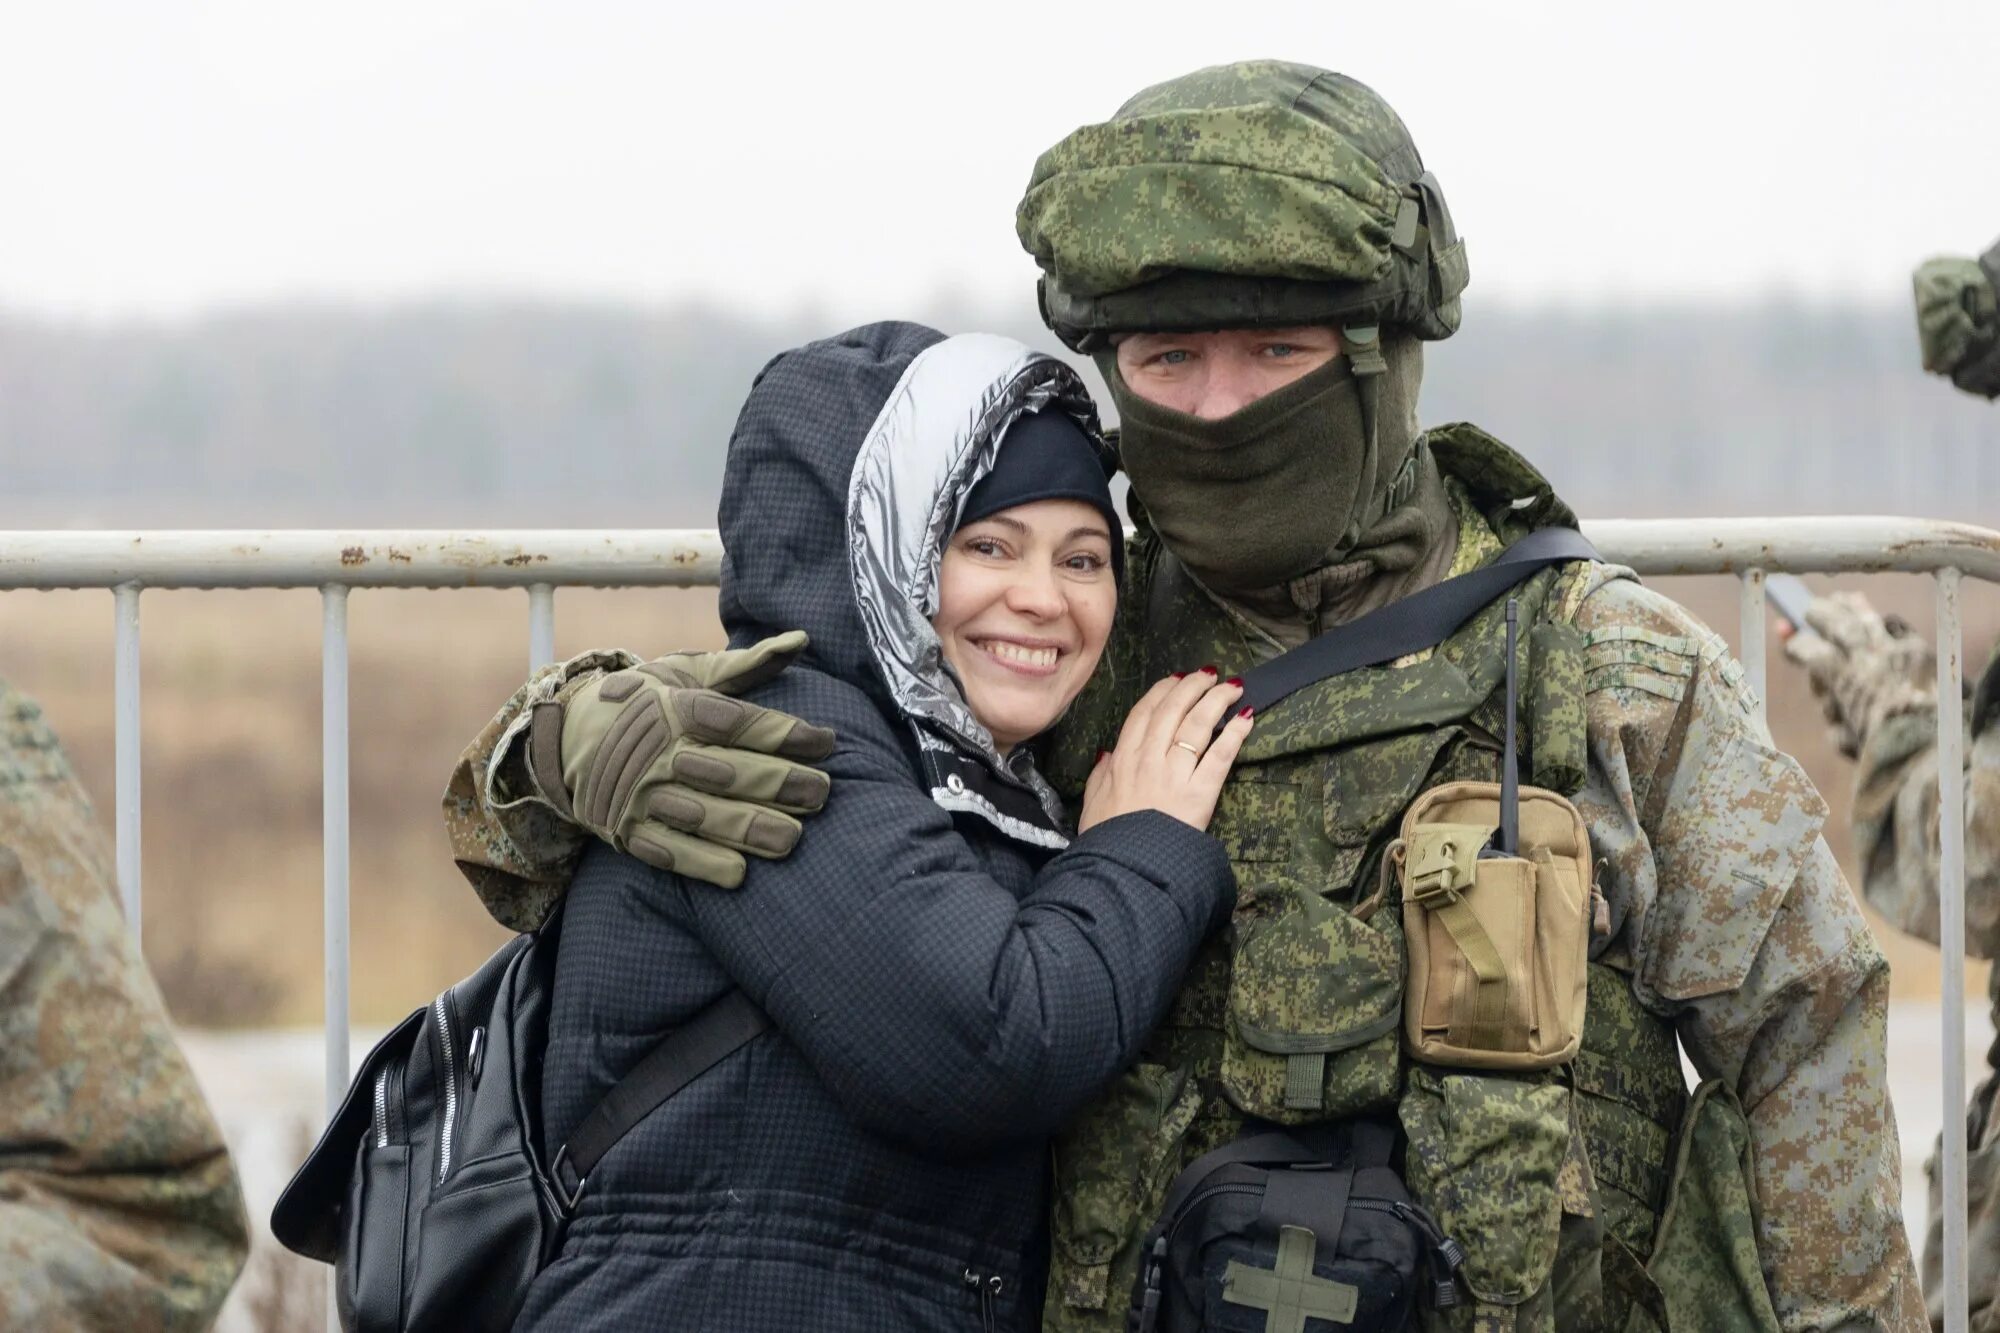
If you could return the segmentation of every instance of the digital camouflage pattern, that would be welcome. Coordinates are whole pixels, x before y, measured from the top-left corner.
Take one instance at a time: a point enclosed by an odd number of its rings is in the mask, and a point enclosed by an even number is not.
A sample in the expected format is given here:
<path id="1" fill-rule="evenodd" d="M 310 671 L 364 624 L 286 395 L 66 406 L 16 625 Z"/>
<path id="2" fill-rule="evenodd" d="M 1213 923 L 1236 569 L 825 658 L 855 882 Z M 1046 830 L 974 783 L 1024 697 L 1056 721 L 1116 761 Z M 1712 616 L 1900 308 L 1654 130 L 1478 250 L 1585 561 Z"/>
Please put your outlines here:
<path id="1" fill-rule="evenodd" d="M 1613 922 L 1597 951 L 1584 1050 L 1571 1070 L 1584 1159 L 1564 1162 L 1561 1218 L 1537 1234 L 1562 1236 L 1555 1273 L 1527 1274 L 1549 1247 L 1497 1257 L 1485 1300 L 1438 1326 L 1601 1327 L 1596 1301 L 1670 1309 L 1664 1288 L 1696 1293 L 1734 1270 L 1724 1257 L 1695 1274 L 1684 1248 L 1645 1270 L 1682 1122 L 1675 1030 L 1700 1068 L 1740 1098 L 1760 1215 L 1738 1206 L 1735 1235 L 1752 1238 L 1781 1328 L 1917 1328 L 1921 1321 L 1913 1267 L 1900 1223 L 1898 1165 L 1885 1081 L 1886 967 L 1818 833 L 1825 808 L 1794 763 L 1771 750 L 1722 641 L 1670 602 L 1600 568 L 1560 581 L 1538 609 L 1532 584 L 1522 593 L 1524 618 L 1549 617 L 1550 670 L 1584 677 L 1580 696 L 1526 687 L 1553 715 L 1523 719 L 1528 735 L 1579 734 L 1550 755 L 1557 767 L 1585 754 L 1577 801 L 1589 825 Z M 1315 882 L 1336 901 L 1358 902 L 1375 888 L 1372 860 L 1416 785 L 1494 776 L 1492 674 L 1453 643 L 1392 668 L 1322 685 L 1274 708 L 1252 736 L 1210 828 L 1231 847 L 1239 878 L 1238 942 L 1279 897 L 1261 887 Z M 1205 954 L 1139 1078 L 1187 1070 L 1212 1087 L 1168 1167 L 1227 1139 L 1278 1081 L 1232 1078 L 1231 1062 L 1246 1045 L 1236 1019 L 1246 990 L 1224 943 Z M 1140 542 L 1126 606 L 1144 606 L 1140 653 L 1115 642 L 1112 672 L 1132 686 L 1165 668 L 1206 660 L 1236 671 L 1261 653 L 1243 619 L 1201 612 L 1204 595 L 1171 576 L 1170 558 Z M 1454 572 L 1486 559 L 1525 525 L 1567 515 L 1519 456 L 1469 427 L 1432 433 L 1462 516 L 1471 505 L 1489 531 L 1462 551 Z M 1089 1264 L 1058 1219 L 1054 1328 L 1111 1329 L 1137 1258 L 1129 1251 Z M 1088 1118 L 1057 1146 L 1059 1177 L 1074 1163 L 1101 1180 L 1107 1153 L 1143 1181 L 1156 1148 L 1125 1116 L 1108 1126 Z M 1326 1113 L 1347 1114 L 1385 1085 L 1379 1061 L 1394 1059 L 1395 1041 L 1327 1054 Z M 1479 1120 L 1428 1115 L 1405 1099 L 1406 1128 L 1457 1125 L 1477 1145 Z M 1471 1161 L 1475 1148 L 1452 1139 L 1412 1147 L 1444 1161 Z M 1498 1080 L 1468 1105 L 1512 1105 L 1519 1091 Z M 1511 1233 L 1511 1221 L 1458 1210 L 1482 1236 Z M 1065 733 L 1060 758 L 1087 758 L 1101 740 Z M 1539 1106 L 1537 1142 L 1557 1139 L 1554 1107 Z M 1120 711 L 1100 696 L 1090 709 L 1101 727 Z M 1536 1293 L 1502 1316 L 1521 1276 Z M 1526 1156 L 1514 1161 L 1530 1184 L 1544 1168 Z M 1581 662 L 1564 664 L 1561 643 L 1582 644 Z M 1322 1014 L 1299 1014 L 1302 1032 L 1324 1027 Z M 1141 1215 L 1158 1201 L 1127 1185 Z M 1296 1000 L 1304 1008 L 1333 999 L 1330 990 Z M 1520 512 L 1495 496 L 1535 497 Z M 1589 1241 L 1592 1222 L 1617 1244 Z M 1473 699 L 1473 727 L 1454 729 Z"/>
<path id="2" fill-rule="evenodd" d="M 1708 1333 L 1751 1333 L 1772 1327 L 1776 1320 L 1755 1244 L 1737 1223 L 1758 1210 L 1752 1147 L 1743 1113 L 1725 1084 L 1714 1079 L 1698 1087 L 1687 1110 L 1668 1191 L 1670 1205 L 1658 1225 L 1648 1266 L 1659 1300 L 1638 1302 L 1648 1313 L 1653 1329 L 1698 1328 Z M 1717 1247 L 1716 1237 L 1726 1238 L 1726 1245 Z"/>
<path id="3" fill-rule="evenodd" d="M 1148 113 L 1129 103 L 1115 120 L 1079 129 L 1039 159 L 1020 211 L 1019 230 L 1033 257 L 1050 266 L 1066 290 L 1086 298 L 1122 290 L 1176 269 L 1277 276 L 1308 281 L 1368 281 L 1387 270 L 1399 187 L 1344 135 L 1251 84 L 1243 105 L 1216 106 L 1214 97 L 1198 96 L 1191 107 L 1168 103 Z M 1213 197 L 1220 188 L 1230 191 L 1230 209 L 1176 210 L 1170 203 L 1177 196 Z M 1270 228 L 1248 233 L 1231 221 L 1238 211 L 1269 220 Z M 1050 238 L 1066 234 L 1092 237 L 1091 243 L 1059 244 Z"/>
<path id="4" fill-rule="evenodd" d="M 1377 93 L 1347 77 L 1293 62 L 1257 61 L 1205 69 L 1140 92 L 1104 123 L 1082 127 L 1039 158 L 1016 217 L 1017 236 L 1044 271 L 1041 300 L 1052 328 L 1075 349 L 1092 350 L 1104 333 L 1127 329 L 1211 328 L 1314 323 L 1395 325 L 1426 339 L 1444 338 L 1456 329 L 1467 264 L 1436 180 L 1427 174 L 1406 128 Z"/>
<path id="5" fill-rule="evenodd" d="M 443 799 L 443 818 L 455 861 L 493 918 L 516 932 L 538 929 L 566 888 L 590 834 L 560 814 L 532 782 L 529 764 L 530 727 L 536 705 L 553 701 L 588 680 L 638 666 L 640 659 L 627 651 L 593 651 L 539 669 L 512 695 L 461 756 L 450 777 Z"/>
<path id="6" fill-rule="evenodd" d="M 1855 787 L 1854 839 L 1866 897 L 1898 928 L 1935 944 L 1939 939 L 1939 794 L 1935 689 L 1890 714 L 1880 715 L 1860 735 Z M 1967 953 L 1984 958 L 2000 957 L 2000 724 L 2000 650 L 1985 667 L 1966 719 L 1964 799 L 1965 916 Z M 1971 1328 L 1976 1333 L 2000 1333 L 2000 1123 L 1993 1110 L 2000 1095 L 2000 1039 L 1987 1054 L 1988 1073 L 1974 1093 L 1967 1113 L 1968 1251 Z M 1942 1203 L 1936 1153 L 1927 1165 L 1931 1191 L 1922 1274 L 1932 1323 L 1942 1328 Z M 1988 992 L 1996 1025 L 2000 1023 L 2000 967 L 1994 968 Z"/>
<path id="7" fill-rule="evenodd" d="M 1613 929 L 1597 960 L 1628 976 L 1636 1002 L 1671 1021 L 1697 1070 L 1729 1087 L 1747 1118 L 1760 1261 L 1781 1328 L 1915 1329 L 1923 1326 L 1915 1275 L 1899 1214 L 1899 1161 L 1886 1075 L 1887 967 L 1820 832 L 1826 808 L 1796 763 L 1773 749 L 1723 642 L 1676 605 L 1631 583 L 1613 582 L 1587 596 L 1576 618 L 1586 640 L 1591 775 L 1576 799 L 1589 824 Z"/>
<path id="8" fill-rule="evenodd" d="M 1723 642 L 1676 605 L 1612 570 L 1592 565 L 1529 587 L 1528 769 L 1537 784 L 1571 792 L 1589 825 L 1612 927 L 1595 948 L 1584 1048 L 1567 1072 L 1568 1146 L 1554 1175 L 1557 1241 L 1548 1290 L 1517 1307 L 1487 1301 L 1439 1324 L 1460 1329 L 1516 1308 L 1520 1327 L 1603 1327 L 1606 1307 L 1627 1309 L 1635 1327 L 1710 1327 L 1687 1313 L 1742 1277 L 1747 1235 L 1780 1329 L 1917 1329 L 1924 1325 L 1915 1271 L 1900 1223 L 1897 1140 L 1886 1090 L 1887 969 L 1819 832 L 1825 808 L 1795 763 L 1772 749 Z M 1348 697 L 1298 695 L 1261 722 L 1222 797 L 1213 829 L 1229 845 L 1241 884 L 1241 923 L 1255 923 L 1313 891 L 1342 913 L 1375 891 L 1380 848 L 1408 800 L 1408 783 L 1494 777 L 1492 669 L 1447 646 L 1367 674 Z M 1302 1086 L 1292 1055 L 1244 1042 L 1233 1018 L 1250 1000 L 1232 984 L 1230 940 L 1207 947 L 1149 1053 L 1057 1142 L 1056 1246 L 1046 1324 L 1057 1331 L 1120 1328 L 1139 1238 L 1180 1166 L 1237 1135 L 1240 1099 L 1272 1112 Z M 1177 578 L 1163 550 L 1142 534 L 1129 553 L 1126 593 L 1106 665 L 1053 740 L 1046 768 L 1074 790 L 1129 692 L 1162 671 L 1211 661 L 1235 671 L 1277 649 Z M 462 864 L 559 893 L 577 840 L 545 816 L 521 819 L 502 741 L 519 722 L 523 691 L 468 750 L 453 843 Z M 1569 515 L 1525 461 L 1476 429 L 1451 426 L 1428 437 L 1447 469 L 1461 536 L 1454 573 L 1488 559 L 1524 528 Z M 1397 1103 L 1397 1036 L 1360 1039 L 1343 1051 L 1318 1050 L 1320 1115 Z M 1365 924 L 1317 913 L 1313 947 L 1379 954 L 1379 944 L 1342 933 L 1391 923 L 1378 909 Z M 1686 1117 L 1674 1035 L 1713 1086 L 1703 1116 Z M 1498 1088 L 1488 1098 L 1534 1109 L 1537 1141 L 1554 1142 L 1555 1097 Z M 1715 1170 L 1734 1134 L 1748 1175 L 1734 1191 Z M 1353 998 L 1336 989 L 1294 1001 L 1335 1017 Z M 1495 1267 L 1543 1262 L 1549 1222 L 1542 1214 L 1537 1245 Z M 1433 1140 L 1415 1151 L 1470 1156 L 1472 1139 Z M 1662 1212 L 1705 1209 L 1706 1221 L 1662 1230 Z M 1263 1005 L 1267 1032 L 1283 1005 Z M 1755 1310 L 1754 1291 L 1727 1307 Z M 1322 1039 L 1336 1027 L 1300 1024 Z"/>
<path id="9" fill-rule="evenodd" d="M 0 682 L 0 1329 L 132 1332 L 209 1328 L 244 1260 L 249 1237 L 239 1186 L 216 1124 L 172 1035 L 161 998 L 119 910 L 106 844 L 91 809 L 36 705 Z"/>

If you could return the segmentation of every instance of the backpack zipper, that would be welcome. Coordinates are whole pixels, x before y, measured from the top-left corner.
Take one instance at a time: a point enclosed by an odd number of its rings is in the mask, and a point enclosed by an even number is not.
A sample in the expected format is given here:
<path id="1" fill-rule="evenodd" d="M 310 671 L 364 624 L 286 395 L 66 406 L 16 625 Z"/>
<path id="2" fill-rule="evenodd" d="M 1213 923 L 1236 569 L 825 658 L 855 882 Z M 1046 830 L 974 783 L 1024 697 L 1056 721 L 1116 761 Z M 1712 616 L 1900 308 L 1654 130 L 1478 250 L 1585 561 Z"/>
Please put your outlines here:
<path id="1" fill-rule="evenodd" d="M 373 1112 L 370 1137 L 374 1147 L 385 1148 L 403 1141 L 403 1090 L 401 1081 L 405 1066 L 401 1061 L 389 1060 L 378 1072 L 373 1085 Z"/>
<path id="2" fill-rule="evenodd" d="M 387 1090 L 388 1070 L 386 1066 L 378 1072 L 373 1091 L 374 1110 L 373 1117 L 373 1136 L 376 1148 L 386 1148 L 388 1144 L 387 1103 Z"/>
<path id="3" fill-rule="evenodd" d="M 456 1066 L 447 1001 L 450 992 L 439 994 L 434 1004 L 443 1056 L 444 1074 L 444 1117 L 440 1139 L 438 1179 L 441 1184 L 448 1173 L 451 1161 L 454 1128 L 459 1097 L 457 1083 Z"/>

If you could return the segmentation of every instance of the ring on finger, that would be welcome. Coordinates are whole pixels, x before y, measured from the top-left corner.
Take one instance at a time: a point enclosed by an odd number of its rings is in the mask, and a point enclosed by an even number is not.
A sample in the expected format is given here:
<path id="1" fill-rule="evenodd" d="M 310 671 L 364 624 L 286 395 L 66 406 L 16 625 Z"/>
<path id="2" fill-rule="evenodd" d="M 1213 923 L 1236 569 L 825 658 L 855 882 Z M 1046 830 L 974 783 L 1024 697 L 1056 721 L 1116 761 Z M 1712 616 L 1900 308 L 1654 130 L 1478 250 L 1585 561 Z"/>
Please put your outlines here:
<path id="1" fill-rule="evenodd" d="M 1173 746 L 1185 750 L 1198 759 L 1201 757 L 1201 751 L 1195 746 L 1183 740 L 1175 739 L 1172 743 Z"/>

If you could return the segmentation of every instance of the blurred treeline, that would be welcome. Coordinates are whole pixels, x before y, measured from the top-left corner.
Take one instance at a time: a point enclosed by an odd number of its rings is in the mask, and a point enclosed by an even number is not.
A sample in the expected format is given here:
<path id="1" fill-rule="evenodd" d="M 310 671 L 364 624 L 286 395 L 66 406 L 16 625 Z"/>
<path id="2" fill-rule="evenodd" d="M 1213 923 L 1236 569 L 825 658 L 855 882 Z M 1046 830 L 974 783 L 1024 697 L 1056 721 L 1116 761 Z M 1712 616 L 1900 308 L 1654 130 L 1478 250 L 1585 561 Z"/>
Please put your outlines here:
<path id="1" fill-rule="evenodd" d="M 716 310 L 465 303 L 369 310 L 272 307 L 165 325 L 82 327 L 0 317 L 0 526 L 708 526 L 725 444 L 738 406 L 756 371 L 774 352 L 863 318 L 898 313 L 953 331 L 992 329 L 1059 351 L 1026 302 L 1000 311 L 941 301 L 928 310 L 754 319 Z M 1473 419 L 1530 453 L 1581 511 L 1602 516 L 1682 513 L 1909 512 L 1979 520 L 2000 480 L 2000 414 L 1919 372 L 1911 317 L 1904 307 L 1815 305 L 1775 298 L 1753 305 L 1532 309 L 1486 306 L 1473 297 L 1463 331 L 1430 351 L 1425 420 Z"/>
<path id="2" fill-rule="evenodd" d="M 279 309 L 220 315 L 177 326 L 66 327 L 0 318 L 0 527 L 708 526 L 725 445 L 742 394 L 770 355 L 844 322 L 812 314 L 758 322 L 711 311 L 455 304 L 381 311 Z M 1586 516 L 1787 512 L 1905 512 L 2000 524 L 2000 411 L 1921 374 L 1906 311 L 1773 303 L 1718 309 L 1472 310 L 1460 336 L 1430 349 L 1426 421 L 1473 419 L 1526 451 Z M 145 944 L 177 1016 L 200 1027 L 313 1022 L 319 1017 L 319 614 L 307 592 L 149 592 L 144 599 Z M 357 592 L 351 605 L 354 1005 L 359 1022 L 387 1022 L 470 969 L 501 939 L 451 866 L 436 803 L 457 752 L 522 678 L 526 600 L 518 593 Z M 111 605 L 105 592 L 0 595 L 0 678 L 42 701 L 108 825 L 112 791 Z M 613 643 L 647 653 L 719 643 L 712 591 L 563 592 L 557 616 L 560 654 Z M 1845 858 L 1849 767 L 1826 746 L 1814 705 L 1771 643 L 1772 726 L 1835 804 L 1829 839 Z M 995 329 L 1055 350 L 1026 305 L 1011 318 L 946 303 L 916 316 L 948 330 Z M 1671 580 L 1697 613 L 1735 639 L 1734 583 Z M 2000 592 L 1977 585 L 1967 592 L 1968 647 L 1976 668 L 2000 623 Z M 1882 577 L 1862 584 L 1920 626 L 1929 620 L 1929 582 Z M 1898 944 L 1899 985 L 1924 989 L 1934 953 Z"/>

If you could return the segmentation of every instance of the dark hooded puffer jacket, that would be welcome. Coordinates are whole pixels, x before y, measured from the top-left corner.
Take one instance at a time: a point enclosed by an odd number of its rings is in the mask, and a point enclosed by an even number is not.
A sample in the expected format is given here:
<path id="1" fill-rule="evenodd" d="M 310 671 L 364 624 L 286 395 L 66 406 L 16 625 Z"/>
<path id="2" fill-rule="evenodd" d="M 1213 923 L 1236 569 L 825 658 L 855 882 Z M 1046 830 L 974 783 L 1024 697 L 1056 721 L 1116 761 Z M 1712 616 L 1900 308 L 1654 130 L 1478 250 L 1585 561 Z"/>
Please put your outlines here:
<path id="1" fill-rule="evenodd" d="M 1068 368 L 1006 340 L 885 323 L 779 356 L 758 378 L 732 438 L 723 495 L 722 616 L 736 644 L 793 626 L 810 631 L 811 654 L 755 698 L 837 730 L 830 799 L 787 861 L 753 864 L 738 893 L 686 882 L 598 845 L 568 895 L 543 1092 L 548 1142 L 558 1144 L 651 1045 L 736 985 L 776 1024 L 653 1112 L 597 1166 L 557 1260 L 538 1277 L 518 1328 L 702 1331 L 1036 1329 L 1046 1273 L 1047 1137 L 1130 1060 L 1165 1011 L 1201 940 L 1227 918 L 1234 888 L 1222 850 L 1209 836 L 1151 810 L 1100 823 L 1064 846 L 1053 796 L 1024 760 L 1002 761 L 943 674 L 924 614 L 939 548 L 1007 423 L 1024 410 L 1092 411 Z"/>

